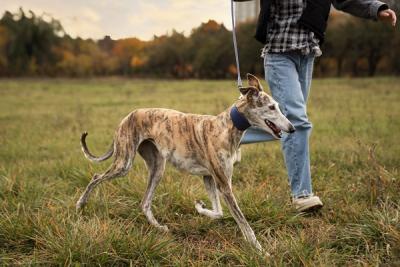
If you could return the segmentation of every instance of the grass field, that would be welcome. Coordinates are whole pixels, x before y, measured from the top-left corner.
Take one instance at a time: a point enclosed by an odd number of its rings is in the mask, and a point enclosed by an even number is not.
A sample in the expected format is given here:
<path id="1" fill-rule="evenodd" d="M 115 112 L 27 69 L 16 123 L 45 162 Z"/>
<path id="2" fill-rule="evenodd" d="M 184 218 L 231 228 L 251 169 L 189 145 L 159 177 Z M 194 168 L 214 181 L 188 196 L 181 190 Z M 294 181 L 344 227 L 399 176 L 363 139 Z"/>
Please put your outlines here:
<path id="1" fill-rule="evenodd" d="M 177 109 L 186 112 L 216 114 L 229 106 L 238 96 L 232 81 L 164 81 L 109 79 L 77 80 L 0 80 L 0 265 L 74 265 L 78 263 L 90 265 L 158 265 L 177 266 L 184 265 L 205 266 L 226 265 L 257 266 L 314 266 L 371 265 L 400 266 L 400 78 L 379 78 L 374 79 L 332 79 L 316 80 L 313 85 L 309 107 L 309 115 L 314 124 L 311 147 L 314 190 L 326 204 L 321 212 L 313 215 L 296 214 L 291 207 L 289 190 L 279 142 L 243 146 L 242 161 L 234 170 L 233 186 L 238 202 L 264 248 L 272 255 L 268 258 L 259 255 L 246 245 L 236 224 L 224 206 L 224 219 L 213 221 L 198 214 L 194 208 L 194 200 L 201 199 L 209 203 L 201 178 L 181 173 L 169 166 L 156 193 L 153 208 L 156 217 L 170 228 L 170 233 L 162 234 L 149 225 L 138 207 L 146 186 L 147 173 L 142 160 L 138 156 L 129 176 L 105 183 L 95 190 L 83 214 L 75 214 L 75 203 L 94 173 L 103 171 L 111 162 L 93 165 L 82 156 L 79 143 L 80 133 L 89 131 L 88 144 L 95 154 L 101 154 L 108 149 L 115 128 L 123 117 L 132 110 L 141 107 L 163 107 Z"/>

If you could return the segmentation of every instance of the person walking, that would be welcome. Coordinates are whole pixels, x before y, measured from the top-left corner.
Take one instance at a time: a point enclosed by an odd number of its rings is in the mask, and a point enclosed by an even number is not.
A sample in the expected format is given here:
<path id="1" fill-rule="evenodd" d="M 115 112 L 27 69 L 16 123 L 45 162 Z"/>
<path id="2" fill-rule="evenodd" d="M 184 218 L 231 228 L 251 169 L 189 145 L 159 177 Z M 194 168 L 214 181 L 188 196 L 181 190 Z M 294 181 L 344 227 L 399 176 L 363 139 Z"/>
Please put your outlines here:
<path id="1" fill-rule="evenodd" d="M 319 209 L 324 205 L 319 197 L 313 194 L 310 167 L 309 139 L 312 125 L 307 115 L 307 105 L 312 77 L 314 59 L 322 54 L 320 46 L 324 41 L 327 22 L 332 4 L 337 9 L 358 17 L 387 22 L 395 26 L 396 22 L 396 13 L 386 4 L 376 0 L 259 0 L 261 9 L 259 14 L 255 38 L 265 45 L 262 54 L 264 60 L 265 78 L 270 88 L 272 95 L 279 104 L 282 111 L 296 128 L 296 133 L 285 135 L 281 140 L 283 153 L 291 190 L 293 205 L 298 212 L 305 212 Z M 249 128 L 242 140 L 242 144 L 263 141 L 274 140 L 274 138 L 261 130 Z M 252 0 L 233 0 L 237 2 L 244 2 Z"/>

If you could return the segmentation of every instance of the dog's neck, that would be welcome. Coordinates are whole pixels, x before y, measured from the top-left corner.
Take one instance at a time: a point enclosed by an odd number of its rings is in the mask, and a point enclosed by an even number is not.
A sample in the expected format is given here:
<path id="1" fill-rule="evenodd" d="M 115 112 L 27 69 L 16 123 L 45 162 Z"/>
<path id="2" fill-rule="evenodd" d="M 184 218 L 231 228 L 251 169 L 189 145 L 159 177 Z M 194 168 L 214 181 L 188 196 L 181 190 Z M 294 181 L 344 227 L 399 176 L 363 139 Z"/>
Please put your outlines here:
<path id="1" fill-rule="evenodd" d="M 232 121 L 234 125 L 238 130 L 243 131 L 247 130 L 251 125 L 245 116 L 240 112 L 236 106 L 237 105 L 233 105 L 230 110 L 230 116 Z"/>
<path id="2" fill-rule="evenodd" d="M 240 141 L 243 135 L 245 130 L 241 130 L 237 128 L 232 120 L 231 116 L 231 112 L 232 106 L 231 107 L 227 109 L 218 115 L 218 117 L 221 121 L 227 131 L 227 138 L 231 141 L 229 142 L 232 146 L 232 148 L 236 149 L 240 146 Z"/>

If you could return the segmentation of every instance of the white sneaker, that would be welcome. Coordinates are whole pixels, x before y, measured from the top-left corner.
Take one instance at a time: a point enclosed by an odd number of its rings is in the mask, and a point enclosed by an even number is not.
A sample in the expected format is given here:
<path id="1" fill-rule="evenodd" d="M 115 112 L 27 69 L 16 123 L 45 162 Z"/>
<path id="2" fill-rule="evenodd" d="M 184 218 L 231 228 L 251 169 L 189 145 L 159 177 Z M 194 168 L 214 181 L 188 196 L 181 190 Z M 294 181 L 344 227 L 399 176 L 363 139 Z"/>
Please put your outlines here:
<path id="1" fill-rule="evenodd" d="M 307 197 L 293 198 L 293 200 L 292 201 L 295 208 L 298 212 L 306 212 L 320 210 L 318 209 L 322 208 L 323 204 L 319 197 L 317 196 L 309 196 Z"/>

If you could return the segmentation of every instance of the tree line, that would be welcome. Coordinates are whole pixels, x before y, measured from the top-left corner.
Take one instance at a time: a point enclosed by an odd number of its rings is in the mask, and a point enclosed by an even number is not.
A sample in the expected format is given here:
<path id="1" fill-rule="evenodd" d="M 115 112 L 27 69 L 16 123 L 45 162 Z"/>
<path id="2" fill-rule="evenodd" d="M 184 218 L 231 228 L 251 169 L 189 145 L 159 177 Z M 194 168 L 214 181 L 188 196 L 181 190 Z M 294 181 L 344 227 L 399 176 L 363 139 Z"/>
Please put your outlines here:
<path id="1" fill-rule="evenodd" d="M 13 13 L 6 11 L 0 20 L 0 76 L 5 77 L 23 76 L 82 77 L 120 75 L 132 77 L 178 78 L 209 78 L 214 79 L 233 78 L 236 74 L 231 32 L 224 25 L 211 20 L 194 29 L 188 36 L 174 30 L 168 34 L 153 37 L 151 41 L 144 41 L 137 38 L 130 38 L 115 40 L 107 36 L 100 40 L 73 38 L 66 33 L 58 20 L 44 15 L 37 15 L 30 10 L 27 14 L 22 8 Z M 384 24 L 352 18 L 336 12 L 331 15 L 326 36 L 326 41 L 322 46 L 323 56 L 317 59 L 315 67 L 315 75 L 320 77 L 335 76 L 358 76 L 395 75 L 400 74 L 400 40 L 399 27 L 394 28 Z M 263 63 L 260 57 L 262 46 L 253 38 L 256 22 L 250 21 L 239 25 L 237 31 L 241 67 L 242 73 L 249 72 L 263 76 Z"/>

